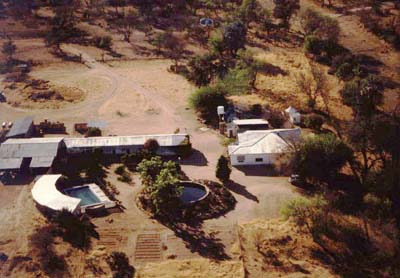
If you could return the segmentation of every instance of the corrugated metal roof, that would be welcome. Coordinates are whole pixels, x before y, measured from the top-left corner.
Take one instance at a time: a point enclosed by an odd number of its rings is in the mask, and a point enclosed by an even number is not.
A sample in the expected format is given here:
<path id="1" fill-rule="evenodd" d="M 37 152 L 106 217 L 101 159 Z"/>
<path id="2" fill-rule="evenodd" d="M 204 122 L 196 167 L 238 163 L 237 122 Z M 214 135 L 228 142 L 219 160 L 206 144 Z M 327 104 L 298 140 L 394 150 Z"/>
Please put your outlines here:
<path id="1" fill-rule="evenodd" d="M 51 157 L 53 156 L 49 157 L 33 157 L 30 164 L 30 168 L 48 168 L 52 166 L 53 162 L 55 157 Z"/>
<path id="2" fill-rule="evenodd" d="M 58 151 L 59 145 L 63 138 L 31 138 L 29 139 L 8 139 L 7 141 L 0 145 L 0 158 L 12 158 L 35 157 L 55 157 Z"/>
<path id="3" fill-rule="evenodd" d="M 282 153 L 287 152 L 289 146 L 286 141 L 283 140 L 280 136 L 275 133 L 268 133 L 259 139 L 251 140 L 253 141 L 248 141 L 238 145 L 230 145 L 228 148 L 229 155 L 234 154 L 246 155 L 247 154 L 261 154 Z"/>
<path id="4" fill-rule="evenodd" d="M 267 125 L 270 123 L 266 120 L 262 119 L 237 119 L 237 120 L 232 120 L 233 124 L 240 126 L 238 125 Z"/>
<path id="5" fill-rule="evenodd" d="M 168 134 L 166 135 L 149 135 L 127 136 L 96 137 L 80 138 L 65 138 L 64 141 L 66 145 L 67 149 L 76 148 L 85 148 L 104 147 L 111 146 L 109 147 L 126 146 L 142 146 L 149 139 L 156 139 L 160 146 L 168 147 L 169 146 L 177 146 L 185 144 L 188 134 Z M 186 142 L 189 143 L 189 141 Z"/>
<path id="6" fill-rule="evenodd" d="M 14 122 L 13 125 L 10 130 L 6 136 L 6 138 L 14 137 L 20 135 L 24 135 L 28 132 L 30 128 L 33 123 L 33 117 L 25 117 Z"/>
<path id="7" fill-rule="evenodd" d="M 23 159 L 21 158 L 4 158 L 0 159 L 0 170 L 4 170 L 19 169 L 21 166 Z"/>
<path id="8" fill-rule="evenodd" d="M 251 130 L 243 132 L 238 134 L 238 142 L 240 143 L 253 140 L 259 139 L 266 135 L 267 134 L 271 133 L 275 133 L 277 134 L 285 140 L 290 141 L 290 142 L 299 140 L 301 135 L 301 129 L 299 128 L 293 128 L 289 129 L 282 129 L 260 130 Z"/>

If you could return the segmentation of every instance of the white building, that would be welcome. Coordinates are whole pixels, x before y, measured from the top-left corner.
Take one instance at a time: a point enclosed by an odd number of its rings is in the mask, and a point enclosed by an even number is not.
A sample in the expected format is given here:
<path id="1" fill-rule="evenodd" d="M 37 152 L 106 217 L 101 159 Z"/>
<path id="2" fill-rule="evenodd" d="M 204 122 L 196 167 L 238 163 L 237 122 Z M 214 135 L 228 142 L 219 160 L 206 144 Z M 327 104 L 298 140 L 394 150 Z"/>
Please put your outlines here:
<path id="1" fill-rule="evenodd" d="M 238 139 L 237 143 L 228 146 L 228 153 L 230 157 L 231 163 L 233 166 L 248 165 L 274 165 L 283 154 L 291 152 L 291 147 L 292 143 L 300 139 L 301 131 L 300 127 L 294 129 L 281 129 L 257 131 L 247 131 L 238 135 Z"/>
<path id="2" fill-rule="evenodd" d="M 285 112 L 289 117 L 289 119 L 292 124 L 300 124 L 301 122 L 301 115 L 296 109 L 291 106 L 286 109 L 285 108 Z"/>
<path id="3" fill-rule="evenodd" d="M 249 130 L 265 130 L 269 128 L 269 123 L 267 120 L 261 119 L 236 119 L 232 121 L 233 122 L 227 124 L 227 128 L 226 132 L 228 137 L 237 137 L 238 134 Z"/>
<path id="4" fill-rule="evenodd" d="M 161 135 L 145 135 L 123 136 L 96 137 L 78 138 L 65 138 L 64 140 L 68 154 L 77 154 L 94 151 L 96 149 L 101 149 L 104 154 L 124 154 L 135 153 L 142 149 L 146 141 L 150 139 L 153 139 L 157 141 L 159 145 L 157 152 L 158 155 L 166 156 L 171 155 L 178 155 L 186 149 L 190 149 L 191 147 L 190 139 L 188 134 L 163 134 Z"/>

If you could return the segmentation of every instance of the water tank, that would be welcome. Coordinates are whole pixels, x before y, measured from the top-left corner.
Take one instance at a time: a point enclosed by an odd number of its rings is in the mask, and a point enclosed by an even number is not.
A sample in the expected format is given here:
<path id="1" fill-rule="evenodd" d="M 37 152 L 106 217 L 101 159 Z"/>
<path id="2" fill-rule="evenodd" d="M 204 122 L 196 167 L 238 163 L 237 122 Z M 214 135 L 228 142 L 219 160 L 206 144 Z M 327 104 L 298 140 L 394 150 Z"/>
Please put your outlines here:
<path id="1" fill-rule="evenodd" d="M 220 115 L 224 115 L 225 114 L 224 107 L 225 106 L 218 106 L 217 109 L 217 114 Z"/>

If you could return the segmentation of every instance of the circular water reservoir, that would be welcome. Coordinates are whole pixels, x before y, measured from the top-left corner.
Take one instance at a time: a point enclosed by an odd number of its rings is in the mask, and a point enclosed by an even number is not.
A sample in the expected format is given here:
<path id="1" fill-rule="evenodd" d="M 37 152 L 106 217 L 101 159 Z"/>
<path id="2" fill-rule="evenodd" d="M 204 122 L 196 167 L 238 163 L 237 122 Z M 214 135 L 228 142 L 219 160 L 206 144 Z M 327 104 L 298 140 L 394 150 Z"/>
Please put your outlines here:
<path id="1" fill-rule="evenodd" d="M 181 195 L 180 198 L 183 203 L 187 205 L 197 202 L 206 198 L 209 193 L 209 191 L 207 187 L 198 183 L 184 181 L 186 182 L 180 182 L 179 185 L 183 186 L 183 190 Z"/>

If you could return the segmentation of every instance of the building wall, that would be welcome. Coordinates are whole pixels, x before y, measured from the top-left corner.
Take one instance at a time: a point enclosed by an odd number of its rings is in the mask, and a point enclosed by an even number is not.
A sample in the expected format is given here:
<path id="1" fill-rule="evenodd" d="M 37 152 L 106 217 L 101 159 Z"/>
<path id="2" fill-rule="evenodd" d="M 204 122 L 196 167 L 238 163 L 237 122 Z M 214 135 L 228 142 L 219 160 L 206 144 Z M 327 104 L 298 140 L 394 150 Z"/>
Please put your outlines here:
<path id="1" fill-rule="evenodd" d="M 279 154 L 253 154 L 239 155 L 234 154 L 230 155 L 231 164 L 234 166 L 249 165 L 272 165 L 276 163 L 278 158 L 279 158 Z"/>

